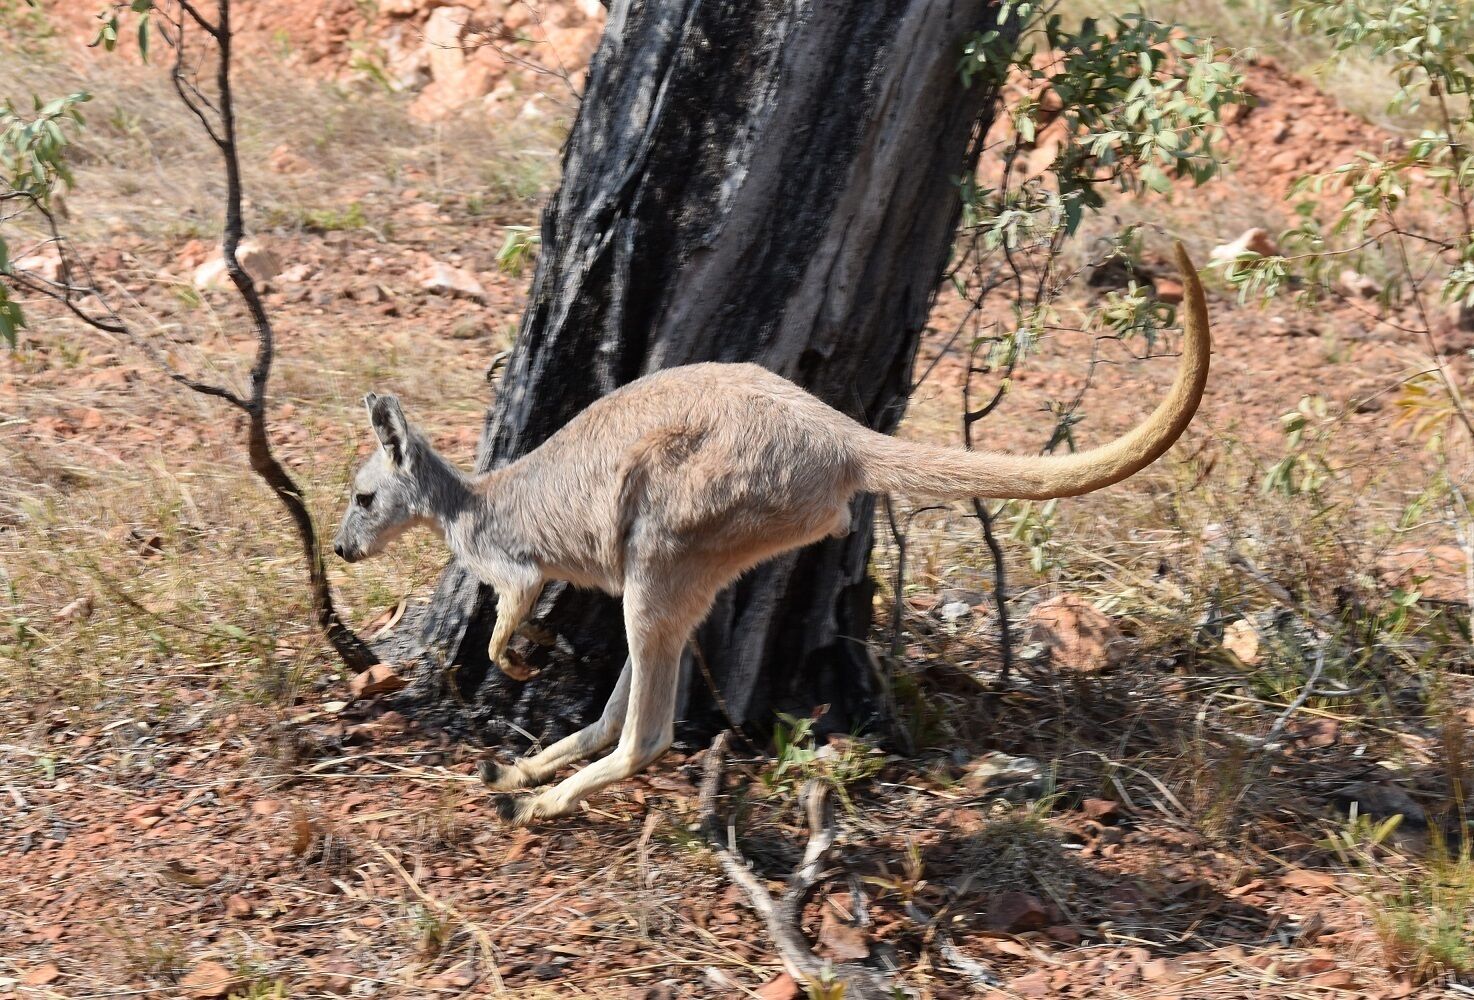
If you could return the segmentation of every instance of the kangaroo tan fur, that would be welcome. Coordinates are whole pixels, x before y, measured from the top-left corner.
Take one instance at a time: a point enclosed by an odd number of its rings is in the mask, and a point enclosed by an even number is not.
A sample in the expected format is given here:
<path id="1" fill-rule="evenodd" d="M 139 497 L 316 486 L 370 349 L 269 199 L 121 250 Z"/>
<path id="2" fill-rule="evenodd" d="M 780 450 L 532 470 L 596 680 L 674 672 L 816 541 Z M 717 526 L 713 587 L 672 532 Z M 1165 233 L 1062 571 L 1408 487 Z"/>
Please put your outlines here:
<path id="1" fill-rule="evenodd" d="M 563 580 L 623 597 L 629 657 L 600 720 L 537 754 L 506 765 L 486 764 L 482 775 L 494 789 L 508 790 L 544 784 L 563 766 L 617 743 L 612 754 L 531 797 L 502 797 L 498 811 L 512 823 L 566 814 L 588 795 L 647 766 L 670 746 L 679 661 L 687 640 L 718 594 L 742 572 L 780 553 L 850 529 L 849 503 L 857 493 L 894 491 L 932 498 L 1053 498 L 1083 494 L 1121 481 L 1159 458 L 1186 428 L 1204 393 L 1211 347 L 1203 289 L 1181 245 L 1175 251 L 1185 288 L 1184 348 L 1176 378 L 1166 398 L 1139 427 L 1100 448 L 1065 456 L 1031 457 L 967 452 L 900 441 L 867 429 L 781 377 L 752 364 L 696 364 L 653 372 L 596 401 L 530 454 L 493 472 L 468 478 L 442 458 L 408 425 L 394 397 L 368 395 L 365 400 L 381 446 L 360 471 L 334 550 L 348 562 L 368 557 L 415 523 L 439 529 L 460 564 L 498 593 L 497 619 L 489 650 L 492 661 L 507 666 L 508 642 L 547 580 Z"/>

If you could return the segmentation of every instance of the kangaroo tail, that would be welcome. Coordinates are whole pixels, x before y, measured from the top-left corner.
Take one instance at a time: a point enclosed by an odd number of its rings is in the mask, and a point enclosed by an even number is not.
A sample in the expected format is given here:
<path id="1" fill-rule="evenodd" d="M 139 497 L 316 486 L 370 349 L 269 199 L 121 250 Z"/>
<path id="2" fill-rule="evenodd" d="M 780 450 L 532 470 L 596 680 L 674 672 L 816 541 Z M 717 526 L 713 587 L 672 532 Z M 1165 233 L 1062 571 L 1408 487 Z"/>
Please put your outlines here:
<path id="1" fill-rule="evenodd" d="M 1165 453 L 1187 427 L 1202 398 L 1208 373 L 1211 342 L 1205 298 L 1197 272 L 1180 242 L 1174 247 L 1185 290 L 1184 344 L 1178 370 L 1170 391 L 1148 419 L 1123 436 L 1089 451 L 1059 456 L 1023 456 L 974 452 L 910 443 L 867 430 L 859 449 L 863 489 L 870 492 L 898 492 L 939 499 L 996 498 L 1040 500 L 1080 495 L 1115 484 L 1140 471 Z"/>

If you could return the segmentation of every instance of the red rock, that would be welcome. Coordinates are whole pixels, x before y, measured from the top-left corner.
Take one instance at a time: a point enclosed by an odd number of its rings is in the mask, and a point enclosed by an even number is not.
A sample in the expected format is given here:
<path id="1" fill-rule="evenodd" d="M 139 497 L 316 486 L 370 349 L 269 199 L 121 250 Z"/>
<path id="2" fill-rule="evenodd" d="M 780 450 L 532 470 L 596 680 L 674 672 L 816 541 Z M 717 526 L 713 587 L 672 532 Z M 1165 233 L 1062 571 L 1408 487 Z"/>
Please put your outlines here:
<path id="1" fill-rule="evenodd" d="M 218 962 L 206 960 L 198 965 L 180 981 L 179 986 L 184 995 L 194 1000 L 213 1000 L 227 995 L 233 985 L 237 983 L 238 977 Z"/>
<path id="2" fill-rule="evenodd" d="M 1050 972 L 1040 970 L 1011 980 L 1007 985 L 1009 989 L 1024 997 L 1031 998 L 1042 998 L 1050 996 L 1053 992 Z"/>
<path id="3" fill-rule="evenodd" d="M 1112 823 L 1120 818 L 1120 803 L 1111 800 L 1096 798 L 1087 798 L 1082 803 L 1082 809 L 1089 818 L 1102 823 Z"/>
<path id="4" fill-rule="evenodd" d="M 830 910 L 826 908 L 823 915 L 819 937 L 819 945 L 828 957 L 841 961 L 860 960 L 869 956 L 870 948 L 865 934 L 862 929 L 842 921 Z"/>
<path id="5" fill-rule="evenodd" d="M 1009 932 L 1041 929 L 1049 923 L 1049 913 L 1042 901 L 1030 894 L 1017 891 L 1007 891 L 993 895 L 989 900 L 987 910 L 987 921 L 994 929 Z"/>
<path id="6" fill-rule="evenodd" d="M 799 986 L 787 972 L 782 972 L 778 976 L 759 987 L 756 994 L 763 1000 L 796 1000 L 803 994 Z"/>
<path id="7" fill-rule="evenodd" d="M 349 686 L 350 691 L 355 698 L 366 698 L 397 691 L 405 687 L 407 682 L 396 673 L 392 665 L 385 663 L 379 663 L 360 673 L 351 680 Z"/>
<path id="8" fill-rule="evenodd" d="M 61 975 L 59 968 L 53 963 L 48 963 L 32 968 L 23 975 L 20 981 L 22 985 L 37 987 L 46 986 L 56 981 Z"/>
<path id="9" fill-rule="evenodd" d="M 1168 304 L 1177 304 L 1183 301 L 1184 295 L 1184 286 L 1177 279 L 1162 277 L 1154 280 L 1154 294 L 1158 300 Z"/>
<path id="10" fill-rule="evenodd" d="M 248 918 L 254 915 L 254 903 L 248 898 L 239 894 L 232 894 L 225 900 L 225 911 L 228 916 L 240 919 Z"/>
<path id="11" fill-rule="evenodd" d="M 134 825 L 142 829 L 149 829 L 162 820 L 163 806 L 158 803 L 144 803 L 129 810 L 125 815 Z"/>
<path id="12" fill-rule="evenodd" d="M 281 810 L 282 806 L 279 801 L 272 799 L 257 799 L 251 803 L 250 810 L 253 815 L 259 817 L 267 817 L 273 815 Z"/>
<path id="13" fill-rule="evenodd" d="M 1051 663 L 1080 672 L 1096 672 L 1115 665 L 1125 652 L 1125 644 L 1114 622 L 1083 598 L 1072 594 L 1064 594 L 1036 605 L 1028 614 L 1026 621 L 1030 642 L 1043 643 L 1050 651 Z"/>
<path id="14" fill-rule="evenodd" d="M 1267 231 L 1261 228 L 1255 227 L 1245 231 L 1234 241 L 1216 246 L 1210 253 L 1210 259 L 1216 261 L 1232 261 L 1241 254 L 1249 252 L 1262 256 L 1271 256 L 1279 254 L 1279 249 Z"/>
<path id="15" fill-rule="evenodd" d="M 310 162 L 290 149 L 288 145 L 282 144 L 274 148 L 268 156 L 267 164 L 269 169 L 275 173 L 288 174 L 299 174 L 311 172 L 314 168 Z"/>

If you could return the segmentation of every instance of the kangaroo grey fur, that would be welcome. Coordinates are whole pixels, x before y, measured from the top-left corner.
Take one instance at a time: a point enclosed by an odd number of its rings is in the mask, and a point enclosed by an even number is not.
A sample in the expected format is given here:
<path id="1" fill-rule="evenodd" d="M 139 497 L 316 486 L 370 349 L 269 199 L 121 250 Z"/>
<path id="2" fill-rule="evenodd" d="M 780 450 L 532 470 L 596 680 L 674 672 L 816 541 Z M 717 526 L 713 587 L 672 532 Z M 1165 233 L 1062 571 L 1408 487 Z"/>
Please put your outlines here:
<path id="1" fill-rule="evenodd" d="M 752 364 L 696 364 L 653 372 L 596 401 L 538 448 L 502 469 L 467 477 L 436 453 L 407 422 L 396 398 L 369 394 L 364 400 L 381 446 L 355 476 L 352 496 L 334 550 L 350 563 L 374 555 L 407 529 L 420 524 L 439 530 L 460 564 L 499 595 L 489 657 L 506 670 L 509 642 L 547 580 L 562 580 L 622 597 L 630 655 L 600 720 L 537 754 L 505 765 L 485 762 L 482 775 L 495 790 L 545 785 L 560 767 L 617 743 L 611 754 L 533 797 L 503 797 L 497 806 L 504 820 L 518 824 L 568 813 L 586 796 L 649 765 L 671 744 L 678 665 L 688 637 L 708 612 L 716 595 L 744 571 L 780 553 L 850 530 L 849 502 L 859 492 L 897 491 L 923 497 L 1044 499 L 1082 494 L 1119 482 L 1156 460 L 1186 428 L 1204 392 L 1211 348 L 1203 288 L 1182 246 L 1175 250 L 1185 289 L 1184 350 L 1173 386 L 1151 416 L 1134 430 L 1097 449 L 1065 456 L 1030 457 L 977 453 L 905 442 L 868 430 L 783 378 Z"/>

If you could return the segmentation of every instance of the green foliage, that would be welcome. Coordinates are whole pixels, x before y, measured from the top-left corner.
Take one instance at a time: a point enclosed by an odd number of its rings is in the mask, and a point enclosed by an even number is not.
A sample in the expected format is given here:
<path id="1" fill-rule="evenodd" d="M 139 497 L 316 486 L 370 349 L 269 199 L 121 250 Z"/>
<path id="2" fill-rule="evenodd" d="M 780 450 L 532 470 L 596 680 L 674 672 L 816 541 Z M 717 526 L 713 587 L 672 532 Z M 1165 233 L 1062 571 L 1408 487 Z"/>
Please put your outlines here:
<path id="1" fill-rule="evenodd" d="M 978 408 L 970 401 L 966 427 L 994 411 L 1012 389 L 1014 369 L 1055 329 L 1097 330 L 1122 341 L 1140 341 L 1151 353 L 1163 329 L 1175 321 L 1175 310 L 1136 280 L 1105 297 L 1080 326 L 1071 326 L 1056 303 L 1073 274 L 1062 266 L 1062 249 L 1090 211 L 1101 209 L 1110 191 L 1128 192 L 1145 201 L 1169 192 L 1175 179 L 1200 185 L 1218 173 L 1222 114 L 1231 105 L 1248 103 L 1240 74 L 1219 48 L 1179 27 L 1131 14 L 1068 25 L 1049 5 L 1004 3 L 1000 17 L 1011 30 L 982 32 L 966 40 L 958 67 L 964 82 L 1022 95 L 1004 109 L 998 138 L 984 149 L 980 170 L 958 181 L 964 216 L 949 278 L 957 293 L 972 304 L 969 374 L 992 374 L 997 382 Z M 1013 504 L 998 508 L 1015 540 L 1027 543 L 1032 567 L 1041 574 L 1054 564 L 1053 505 Z M 1053 423 L 1043 450 L 1074 449 L 1074 427 L 1082 420 L 1082 395 L 1047 404 Z M 1100 264 L 1117 257 L 1133 268 L 1142 253 L 1137 227 L 1127 226 L 1108 236 Z M 1001 288 L 1011 295 L 1012 323 L 985 324 L 986 298 Z"/>
<path id="2" fill-rule="evenodd" d="M 1288 497 L 1318 494 L 1333 474 L 1323 443 L 1335 423 L 1328 416 L 1326 400 L 1319 396 L 1304 396 L 1295 409 L 1281 416 L 1282 431 L 1285 437 L 1286 449 L 1284 457 L 1269 468 L 1261 484 L 1261 491 L 1266 494 L 1278 493 Z"/>
<path id="3" fill-rule="evenodd" d="M 1225 266 L 1225 278 L 1242 291 L 1272 298 L 1300 280 L 1305 297 L 1324 295 L 1337 268 L 1365 263 L 1371 253 L 1380 253 L 1391 262 L 1381 298 L 1384 305 L 1419 299 L 1430 274 L 1444 301 L 1474 305 L 1474 161 L 1474 116 L 1469 101 L 1473 79 L 1466 53 L 1474 46 L 1474 13 L 1467 4 L 1434 0 L 1343 3 L 1326 0 L 1294 0 L 1285 17 L 1296 28 L 1323 36 L 1337 54 L 1361 54 L 1389 63 L 1398 87 L 1389 104 L 1389 113 L 1427 107 L 1442 127 L 1427 130 L 1390 152 L 1360 151 L 1349 161 L 1323 173 L 1297 178 L 1290 197 L 1306 199 L 1296 206 L 1300 222 L 1281 236 L 1286 256 L 1244 257 Z"/>
<path id="4" fill-rule="evenodd" d="M 760 777 L 768 792 L 791 795 L 809 779 L 818 779 L 830 786 L 848 809 L 853 806 L 848 790 L 854 783 L 871 778 L 883 768 L 885 761 L 882 754 L 867 744 L 855 739 L 847 739 L 819 746 L 813 730 L 815 720 L 779 713 L 779 721 L 775 724 L 773 737 L 775 745 L 774 762 Z"/>
<path id="5" fill-rule="evenodd" d="M 1055 188 L 1052 207 L 1062 213 L 1066 233 L 1077 230 L 1086 208 L 1098 209 L 1105 203 L 1102 189 L 1111 183 L 1126 191 L 1167 193 L 1176 177 L 1202 184 L 1216 173 L 1220 162 L 1213 144 L 1221 138 L 1220 118 L 1227 105 L 1247 102 L 1240 74 L 1207 39 L 1194 38 L 1178 26 L 1160 23 L 1134 13 L 1101 21 L 1088 17 L 1077 27 L 1067 27 L 1059 14 L 1040 15 L 1033 4 L 1022 4 L 1003 15 L 1019 18 L 1023 26 L 1016 46 L 994 30 L 974 37 L 966 43 L 959 71 L 969 84 L 980 78 L 997 87 L 1008 81 L 1021 84 L 1029 96 L 1011 108 L 1011 126 L 1022 143 L 1033 144 L 1058 120 L 1059 148 L 1051 170 Z M 999 227 L 1018 230 L 1017 207 L 991 213 Z"/>
<path id="6" fill-rule="evenodd" d="M 1037 573 L 1042 574 L 1055 565 L 1059 543 L 1054 538 L 1058 505 L 1057 499 L 1043 502 L 1029 501 L 1007 501 L 1000 510 L 1008 529 L 1008 537 L 1014 541 L 1024 543 L 1029 551 L 1031 568 Z"/>
<path id="7" fill-rule="evenodd" d="M 23 114 L 10 102 L 0 105 L 0 278 L 13 277 L 11 252 L 4 225 L 33 206 L 48 208 L 57 189 L 63 185 L 71 187 L 73 180 L 64 155 L 73 133 L 84 121 L 78 106 L 91 99 L 86 92 L 78 92 L 44 104 L 35 97 L 30 115 Z M 13 349 L 16 344 L 18 331 L 25 326 L 25 315 L 4 281 L 0 280 L 0 339 Z"/>
<path id="8" fill-rule="evenodd" d="M 1379 822 L 1359 814 L 1354 804 L 1345 823 L 1318 842 L 1320 848 L 1333 852 L 1342 863 L 1359 874 L 1366 888 L 1373 919 L 1389 967 L 1418 981 L 1474 971 L 1474 855 L 1467 837 L 1455 851 L 1435 827 L 1430 832 L 1430 842 L 1419 863 L 1409 864 L 1398 857 L 1389 844 L 1403 817 L 1397 813 Z"/>
<path id="9" fill-rule="evenodd" d="M 121 19 L 122 12 L 126 11 L 138 15 L 136 26 L 136 38 L 141 57 L 146 63 L 149 55 L 151 14 L 154 8 L 154 0 L 130 0 L 130 2 L 115 3 L 112 8 L 100 16 L 101 24 L 97 35 L 91 43 L 91 47 L 101 47 L 110 52 L 116 48 L 122 30 Z"/>
<path id="10" fill-rule="evenodd" d="M 510 225 L 503 228 L 506 234 L 504 243 L 496 258 L 498 268 L 506 274 L 521 274 L 530 260 L 535 256 L 540 243 L 540 235 L 533 226 Z"/>
<path id="11" fill-rule="evenodd" d="M 0 105 L 0 186 L 0 204 L 19 197 L 47 204 L 59 185 L 72 186 L 73 179 L 64 158 L 64 151 L 71 140 L 70 131 L 83 125 L 84 121 L 78 106 L 90 100 L 90 94 L 79 92 L 42 104 L 39 98 L 33 98 L 33 112 L 29 117 L 20 113 L 10 101 Z"/>

